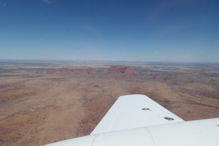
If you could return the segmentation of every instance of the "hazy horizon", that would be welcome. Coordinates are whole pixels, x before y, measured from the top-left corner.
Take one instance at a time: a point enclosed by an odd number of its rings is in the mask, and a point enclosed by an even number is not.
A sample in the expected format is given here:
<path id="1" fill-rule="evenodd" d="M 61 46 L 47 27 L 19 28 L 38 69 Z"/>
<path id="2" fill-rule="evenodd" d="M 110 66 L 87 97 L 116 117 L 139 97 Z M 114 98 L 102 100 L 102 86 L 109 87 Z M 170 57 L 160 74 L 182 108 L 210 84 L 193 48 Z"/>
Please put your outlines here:
<path id="1" fill-rule="evenodd" d="M 32 63 L 64 63 L 62 62 L 71 63 L 103 63 L 125 63 L 148 64 L 212 64 L 219 65 L 219 62 L 203 62 L 199 61 L 195 62 L 177 61 L 138 61 L 120 60 L 63 60 L 65 59 L 61 60 L 43 59 L 25 59 L 0 59 L 0 63 Z"/>

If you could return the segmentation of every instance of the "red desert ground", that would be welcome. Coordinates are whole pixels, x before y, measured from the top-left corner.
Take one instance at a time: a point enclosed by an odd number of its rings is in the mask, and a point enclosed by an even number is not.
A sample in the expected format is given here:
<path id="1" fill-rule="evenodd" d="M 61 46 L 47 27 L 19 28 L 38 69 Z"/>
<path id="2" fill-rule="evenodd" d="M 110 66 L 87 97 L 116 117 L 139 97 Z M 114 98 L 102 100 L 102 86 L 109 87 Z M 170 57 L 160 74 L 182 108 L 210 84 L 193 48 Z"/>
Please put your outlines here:
<path id="1" fill-rule="evenodd" d="M 133 94 L 143 94 L 147 95 L 185 120 L 190 120 L 219 117 L 219 65 L 172 64 L 150 64 L 103 62 L 84 63 L 76 62 L 56 62 L 52 63 L 0 63 L 0 145 L 5 146 L 12 145 L 20 146 L 27 145 L 36 146 L 89 134 L 118 97 L 122 95 Z"/>

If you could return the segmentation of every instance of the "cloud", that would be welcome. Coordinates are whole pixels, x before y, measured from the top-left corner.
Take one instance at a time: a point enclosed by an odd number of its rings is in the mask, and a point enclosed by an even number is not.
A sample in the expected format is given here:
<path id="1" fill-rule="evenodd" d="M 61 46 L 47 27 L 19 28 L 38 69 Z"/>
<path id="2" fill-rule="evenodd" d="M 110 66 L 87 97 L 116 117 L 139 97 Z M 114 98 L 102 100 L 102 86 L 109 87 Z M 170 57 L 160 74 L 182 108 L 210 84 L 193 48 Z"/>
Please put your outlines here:
<path id="1" fill-rule="evenodd" d="M 44 3 L 49 4 L 51 4 L 55 2 L 52 0 L 42 0 Z"/>

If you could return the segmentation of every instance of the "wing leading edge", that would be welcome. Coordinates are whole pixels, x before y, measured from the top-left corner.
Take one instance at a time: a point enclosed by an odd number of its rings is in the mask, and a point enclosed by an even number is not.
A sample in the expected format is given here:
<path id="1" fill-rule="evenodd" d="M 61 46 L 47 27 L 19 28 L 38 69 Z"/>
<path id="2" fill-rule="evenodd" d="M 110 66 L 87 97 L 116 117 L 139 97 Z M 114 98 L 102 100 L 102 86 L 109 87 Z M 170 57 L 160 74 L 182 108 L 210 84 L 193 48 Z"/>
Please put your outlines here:
<path id="1" fill-rule="evenodd" d="M 120 96 L 107 113 L 92 132 L 91 135 L 95 134 L 108 132 L 122 130 L 135 128 L 144 127 L 155 125 L 166 124 L 177 122 L 181 122 L 183 121 L 181 118 L 169 111 L 165 108 L 148 97 L 144 95 L 136 94 L 137 95 L 132 95 Z"/>

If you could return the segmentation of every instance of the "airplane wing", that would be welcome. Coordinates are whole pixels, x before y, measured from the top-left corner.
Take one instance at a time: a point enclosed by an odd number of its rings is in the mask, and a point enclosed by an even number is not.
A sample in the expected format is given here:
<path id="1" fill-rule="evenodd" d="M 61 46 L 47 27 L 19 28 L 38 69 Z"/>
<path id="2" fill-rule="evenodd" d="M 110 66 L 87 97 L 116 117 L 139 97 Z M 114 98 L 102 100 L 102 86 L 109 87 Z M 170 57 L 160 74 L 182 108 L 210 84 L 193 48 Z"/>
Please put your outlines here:
<path id="1" fill-rule="evenodd" d="M 108 112 L 89 136 L 80 137 L 49 144 L 46 146 L 219 146 L 219 118 L 212 119 L 193 121 L 184 121 L 180 118 L 163 107 L 146 96 L 144 95 L 128 95 L 126 96 L 121 96 L 114 104 Z"/>
<path id="2" fill-rule="evenodd" d="M 136 94 L 137 95 L 132 95 L 120 96 L 118 99 L 103 118 L 92 132 L 91 135 L 108 132 L 122 130 L 135 128 L 142 127 L 149 127 L 147 126 L 166 124 L 177 122 L 182 122 L 183 120 L 179 117 L 166 109 L 148 97 L 144 95 Z"/>
<path id="3" fill-rule="evenodd" d="M 181 122 L 170 124 L 165 124 L 147 127 L 137 128 L 119 131 L 110 132 L 93 135 L 86 136 L 62 141 L 47 145 L 48 146 L 219 146 L 219 118 L 214 119 L 201 120 L 193 121 Z"/>
<path id="4" fill-rule="evenodd" d="M 106 133 L 99 134 L 98 133 L 94 139 L 92 146 L 219 146 L 219 127 L 217 126 L 219 119 L 215 119 L 199 120 L 195 121 L 181 122 L 170 124 L 165 124 L 148 127 L 133 129 L 118 131 Z"/>

